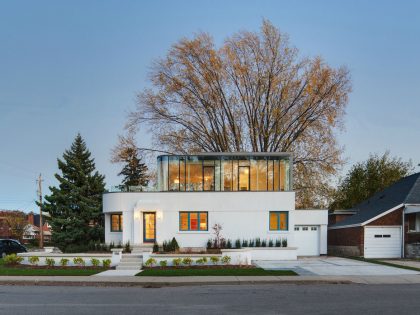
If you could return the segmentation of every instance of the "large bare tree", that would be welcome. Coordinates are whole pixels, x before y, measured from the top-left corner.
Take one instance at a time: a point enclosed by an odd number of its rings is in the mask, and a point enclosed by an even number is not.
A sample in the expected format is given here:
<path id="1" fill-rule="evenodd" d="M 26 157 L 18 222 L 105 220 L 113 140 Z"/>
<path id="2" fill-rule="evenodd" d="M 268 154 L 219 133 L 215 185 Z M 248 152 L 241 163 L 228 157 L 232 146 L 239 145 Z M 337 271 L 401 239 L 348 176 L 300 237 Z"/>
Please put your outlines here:
<path id="1" fill-rule="evenodd" d="M 343 118 L 351 86 L 348 70 L 344 67 L 334 68 L 326 64 L 320 57 L 310 58 L 299 58 L 297 49 L 289 44 L 288 36 L 282 33 L 268 21 L 264 20 L 259 33 L 243 31 L 229 37 L 218 49 L 209 34 L 201 33 L 191 39 L 183 38 L 171 47 L 166 57 L 154 62 L 150 75 L 152 88 L 146 89 L 139 94 L 136 108 L 129 116 L 127 128 L 133 131 L 146 122 L 151 128 L 155 144 L 161 148 L 177 153 L 254 151 L 263 152 L 290 152 L 294 154 L 295 186 L 298 207 L 322 206 L 329 188 L 328 180 L 341 164 L 341 149 L 337 143 L 335 134 L 343 125 Z"/>

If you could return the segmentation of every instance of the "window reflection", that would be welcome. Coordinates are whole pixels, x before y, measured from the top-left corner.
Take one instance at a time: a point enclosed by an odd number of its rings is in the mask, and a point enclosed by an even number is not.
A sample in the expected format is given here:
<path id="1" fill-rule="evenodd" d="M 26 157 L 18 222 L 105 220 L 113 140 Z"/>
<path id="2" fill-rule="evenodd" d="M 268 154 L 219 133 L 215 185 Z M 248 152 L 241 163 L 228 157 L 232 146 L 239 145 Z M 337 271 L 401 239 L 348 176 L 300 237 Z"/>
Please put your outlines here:
<path id="1" fill-rule="evenodd" d="M 158 189 L 162 191 L 262 191 L 290 191 L 290 161 L 288 157 L 280 156 L 252 156 L 247 157 L 239 156 L 232 156 L 216 155 L 214 156 L 160 156 L 158 159 Z"/>

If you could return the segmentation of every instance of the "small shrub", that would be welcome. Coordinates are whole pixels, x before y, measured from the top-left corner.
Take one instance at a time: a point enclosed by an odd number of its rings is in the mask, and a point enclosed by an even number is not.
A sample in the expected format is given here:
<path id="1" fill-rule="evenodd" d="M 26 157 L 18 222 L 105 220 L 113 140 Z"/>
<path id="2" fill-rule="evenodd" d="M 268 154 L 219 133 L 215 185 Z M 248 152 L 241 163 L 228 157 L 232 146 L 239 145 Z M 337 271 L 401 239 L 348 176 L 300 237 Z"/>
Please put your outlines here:
<path id="1" fill-rule="evenodd" d="M 202 257 L 202 261 L 203 261 L 205 265 L 208 261 L 207 257 Z"/>
<path id="2" fill-rule="evenodd" d="M 191 265 L 193 262 L 192 258 L 188 257 L 186 257 L 182 259 L 182 262 L 184 265 L 191 266 Z"/>
<path id="3" fill-rule="evenodd" d="M 275 246 L 276 247 L 281 247 L 281 243 L 280 239 L 276 239 Z"/>
<path id="4" fill-rule="evenodd" d="M 201 259 L 197 259 L 195 263 L 198 265 L 204 265 L 204 261 L 203 258 L 199 258 Z"/>
<path id="5" fill-rule="evenodd" d="M 130 253 L 131 251 L 130 243 L 128 240 L 125 245 L 124 250 L 125 252 Z"/>
<path id="6" fill-rule="evenodd" d="M 260 238 L 256 238 L 255 243 L 255 247 L 261 247 L 261 242 Z"/>
<path id="7" fill-rule="evenodd" d="M 255 244 L 254 240 L 250 240 L 249 243 L 249 247 L 255 247 Z"/>
<path id="8" fill-rule="evenodd" d="M 55 263 L 55 260 L 52 258 L 46 258 L 45 261 L 48 267 L 54 267 Z"/>
<path id="9" fill-rule="evenodd" d="M 109 249 L 111 252 L 111 249 L 115 248 L 115 246 L 114 242 L 110 242 L 109 245 Z"/>
<path id="10" fill-rule="evenodd" d="M 179 250 L 179 246 L 175 238 L 174 236 L 171 242 L 171 247 L 172 251 L 176 252 L 177 251 Z"/>
<path id="11" fill-rule="evenodd" d="M 64 267 L 68 265 L 69 261 L 69 259 L 65 258 L 61 258 L 60 263 L 60 265 Z"/>
<path id="12" fill-rule="evenodd" d="M 219 263 L 218 262 L 220 261 L 220 258 L 217 256 L 212 256 L 211 255 L 210 260 L 214 266 L 215 265 Z"/>
<path id="13" fill-rule="evenodd" d="M 83 258 L 79 257 L 75 257 L 73 260 L 73 263 L 76 265 L 81 266 L 85 266 L 85 260 L 84 262 Z"/>
<path id="14" fill-rule="evenodd" d="M 288 243 L 287 245 L 287 239 L 285 238 L 283 239 L 282 240 L 282 247 L 287 247 Z"/>
<path id="15" fill-rule="evenodd" d="M 221 262 L 226 265 L 230 264 L 231 260 L 231 257 L 226 255 L 221 258 Z"/>
<path id="16" fill-rule="evenodd" d="M 94 258 L 93 257 L 90 261 L 92 265 L 92 266 L 97 267 L 99 266 L 100 262 L 98 259 Z"/>
<path id="17" fill-rule="evenodd" d="M 266 245 L 266 240 L 262 240 L 261 245 L 261 247 L 266 247 L 267 243 Z"/>
<path id="18" fill-rule="evenodd" d="M 268 243 L 268 247 L 273 247 L 274 243 L 273 245 L 273 240 L 270 239 Z"/>
<path id="19" fill-rule="evenodd" d="M 30 256 L 28 260 L 31 265 L 38 265 L 39 261 L 40 260 L 38 256 Z"/>
<path id="20" fill-rule="evenodd" d="M 207 249 L 211 249 L 212 247 L 212 241 L 210 238 L 207 242 L 206 247 Z"/>
<path id="21" fill-rule="evenodd" d="M 156 259 L 152 258 L 150 258 L 145 262 L 145 266 L 150 267 L 152 267 L 157 264 L 157 263 Z"/>
<path id="22" fill-rule="evenodd" d="M 167 260 L 163 260 L 159 262 L 159 265 L 162 267 L 166 267 L 167 265 Z"/>
<path id="23" fill-rule="evenodd" d="M 105 268 L 110 268 L 111 264 L 111 259 L 105 259 L 103 260 L 102 261 L 102 266 Z"/>
<path id="24" fill-rule="evenodd" d="M 25 258 L 15 255 L 17 254 L 11 254 L 6 256 L 5 256 L 4 260 L 4 264 L 9 265 L 13 265 L 20 264 L 23 260 Z"/>
<path id="25" fill-rule="evenodd" d="M 181 258 L 176 258 L 172 260 L 173 265 L 175 266 L 179 266 L 181 264 L 182 260 Z"/>
<path id="26" fill-rule="evenodd" d="M 240 239 L 237 239 L 235 242 L 235 248 L 239 249 L 240 247 L 241 249 L 241 243 Z"/>
<path id="27" fill-rule="evenodd" d="M 120 240 L 118 244 L 116 247 L 117 248 L 123 248 L 122 242 Z"/>
<path id="28" fill-rule="evenodd" d="M 232 245 L 231 240 L 228 240 L 226 244 L 226 248 L 229 249 L 233 248 L 232 247 Z"/>
<path id="29" fill-rule="evenodd" d="M 157 243 L 154 243 L 153 248 L 153 253 L 155 253 L 159 252 L 159 247 Z"/>

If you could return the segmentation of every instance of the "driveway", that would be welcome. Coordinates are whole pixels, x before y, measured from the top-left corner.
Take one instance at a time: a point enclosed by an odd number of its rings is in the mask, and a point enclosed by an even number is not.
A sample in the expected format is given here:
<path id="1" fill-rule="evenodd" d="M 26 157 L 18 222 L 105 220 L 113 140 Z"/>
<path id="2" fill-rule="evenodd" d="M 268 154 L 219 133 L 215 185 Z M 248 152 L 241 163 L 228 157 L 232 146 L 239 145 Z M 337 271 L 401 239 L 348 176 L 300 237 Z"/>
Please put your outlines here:
<path id="1" fill-rule="evenodd" d="M 264 269 L 271 270 L 278 270 L 285 269 L 292 270 L 301 275 L 342 276 L 374 276 L 397 275 L 401 275 L 420 274 L 420 272 L 381 265 L 350 259 L 335 257 L 310 257 L 306 258 L 300 258 L 295 261 L 253 261 L 256 265 Z"/>

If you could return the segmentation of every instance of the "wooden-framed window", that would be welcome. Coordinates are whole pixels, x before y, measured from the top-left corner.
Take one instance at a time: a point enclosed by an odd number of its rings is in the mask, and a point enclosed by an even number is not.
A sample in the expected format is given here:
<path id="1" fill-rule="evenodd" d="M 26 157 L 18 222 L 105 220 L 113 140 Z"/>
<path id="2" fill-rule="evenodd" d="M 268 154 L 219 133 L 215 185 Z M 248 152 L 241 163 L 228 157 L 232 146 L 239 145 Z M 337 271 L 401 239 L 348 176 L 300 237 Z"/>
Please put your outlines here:
<path id="1" fill-rule="evenodd" d="M 288 229 L 288 212 L 286 211 L 270 211 L 269 214 L 269 230 L 272 231 L 287 231 Z"/>
<path id="2" fill-rule="evenodd" d="M 123 218 L 122 214 L 111 214 L 111 232 L 122 232 L 123 228 Z"/>
<path id="3" fill-rule="evenodd" d="M 208 231 L 208 212 L 199 211 L 197 212 L 192 211 L 194 212 L 181 211 L 180 213 L 179 211 L 179 230 L 182 231 Z"/>

